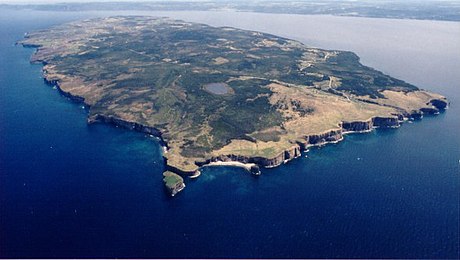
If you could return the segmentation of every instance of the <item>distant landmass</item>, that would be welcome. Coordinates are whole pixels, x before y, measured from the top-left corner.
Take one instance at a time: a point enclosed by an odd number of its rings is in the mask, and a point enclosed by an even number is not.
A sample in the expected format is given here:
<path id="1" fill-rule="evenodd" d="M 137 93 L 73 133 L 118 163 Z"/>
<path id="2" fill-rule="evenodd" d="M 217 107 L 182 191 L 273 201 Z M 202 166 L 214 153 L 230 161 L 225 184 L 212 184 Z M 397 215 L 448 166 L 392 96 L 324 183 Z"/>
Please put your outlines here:
<path id="1" fill-rule="evenodd" d="M 276 167 L 298 156 L 310 146 L 340 141 L 345 133 L 370 131 L 377 127 L 399 127 L 402 121 L 419 118 L 424 114 L 435 114 L 445 109 L 448 103 L 445 97 L 426 91 L 361 64 L 355 53 L 311 48 L 296 41 L 268 34 L 226 27 L 216 27 L 165 18 L 134 16 L 120 16 L 72 22 L 40 31 L 28 33 L 20 43 L 24 46 L 38 48 L 30 60 L 43 63 L 45 81 L 57 86 L 63 94 L 89 105 L 88 123 L 105 122 L 144 132 L 159 137 L 165 148 L 164 156 L 168 172 L 163 176 L 172 195 L 184 188 L 183 179 L 177 175 L 197 177 L 201 167 L 219 162 L 233 162 L 227 165 L 241 166 L 258 175 L 260 167 Z"/>
<path id="2" fill-rule="evenodd" d="M 50 11 L 124 11 L 128 10 L 151 11 L 203 11 L 230 10 L 248 12 L 300 14 L 316 15 L 314 14 L 345 16 L 410 19 L 460 21 L 460 4 L 458 1 L 420 0 L 408 0 L 404 1 L 400 0 L 377 1 L 371 0 L 351 0 L 339 1 L 335 0 L 313 1 L 282 1 L 278 0 L 256 1 L 231 1 L 227 0 L 215 1 L 185 1 L 152 1 L 130 2 L 102 2 L 68 3 L 38 4 L 22 4 L 18 5 L 10 4 L 0 4 L 0 7 L 16 9 L 28 9 Z"/>

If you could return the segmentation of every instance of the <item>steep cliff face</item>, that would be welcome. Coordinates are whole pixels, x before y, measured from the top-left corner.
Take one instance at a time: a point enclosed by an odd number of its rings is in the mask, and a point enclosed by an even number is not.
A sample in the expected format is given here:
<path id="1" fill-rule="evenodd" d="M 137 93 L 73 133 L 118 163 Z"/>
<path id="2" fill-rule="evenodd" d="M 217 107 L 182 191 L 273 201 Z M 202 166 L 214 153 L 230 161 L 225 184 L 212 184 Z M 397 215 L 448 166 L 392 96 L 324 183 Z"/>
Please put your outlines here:
<path id="1" fill-rule="evenodd" d="M 111 116 L 107 116 L 98 114 L 94 114 L 90 116 L 89 116 L 87 120 L 88 124 L 99 122 L 109 123 L 115 125 L 125 128 L 145 133 L 153 135 L 157 137 L 161 138 L 161 132 L 157 129 L 153 127 L 144 126 L 144 125 L 138 123 L 125 121 L 125 120 Z M 163 142 L 162 145 L 163 145 L 167 144 Z"/>
<path id="2" fill-rule="evenodd" d="M 234 161 L 244 163 L 254 163 L 260 166 L 267 168 L 269 168 L 276 167 L 284 163 L 285 157 L 285 153 L 287 152 L 282 152 L 276 156 L 272 158 L 257 157 L 259 156 L 253 157 L 243 156 L 231 154 L 227 155 L 222 155 L 210 158 L 210 159 L 203 162 L 196 162 L 198 166 L 202 166 L 209 163 L 213 161 L 221 161 L 225 162 Z"/>
<path id="3" fill-rule="evenodd" d="M 430 115 L 437 114 L 443 111 L 448 108 L 448 101 L 445 99 L 433 99 L 429 101 L 429 102 L 425 104 L 431 107 L 423 107 L 417 110 L 414 110 L 409 113 L 408 117 L 414 119 L 422 119 L 424 114 Z"/>
<path id="4" fill-rule="evenodd" d="M 297 143 L 296 145 L 294 145 L 290 148 L 285 151 L 284 154 L 284 161 L 292 160 L 293 159 L 301 156 L 301 152 L 300 147 Z"/>
<path id="5" fill-rule="evenodd" d="M 37 49 L 42 45 L 36 44 L 31 44 L 23 43 L 22 46 L 26 48 L 37 48 Z M 26 35 L 24 38 L 28 38 Z M 33 61 L 33 59 L 30 60 Z M 16 45 L 18 44 L 17 42 Z"/>
<path id="6" fill-rule="evenodd" d="M 439 113 L 439 109 L 438 109 L 434 107 L 430 107 L 432 108 L 421 108 L 420 111 L 424 114 L 435 114 Z"/>
<path id="7" fill-rule="evenodd" d="M 273 168 L 282 165 L 285 161 L 285 152 L 281 152 L 276 156 L 272 158 L 268 158 L 258 157 L 254 158 L 254 163 L 266 168 Z"/>
<path id="8" fill-rule="evenodd" d="M 342 140 L 343 136 L 342 131 L 342 129 L 336 129 L 320 134 L 314 135 L 310 135 L 306 137 L 307 143 L 309 145 L 320 145 L 332 142 L 336 142 Z"/>
<path id="9" fill-rule="evenodd" d="M 235 161 L 243 163 L 249 163 L 251 162 L 251 158 L 250 157 L 238 155 L 231 154 L 229 155 L 222 155 L 215 157 L 213 157 L 205 162 L 204 164 L 214 161 L 220 161 L 224 162 Z"/>
<path id="10" fill-rule="evenodd" d="M 435 107 L 440 110 L 444 110 L 447 109 L 448 105 L 448 101 L 447 100 L 437 99 L 433 99 L 428 103 L 434 106 Z"/>
<path id="11" fill-rule="evenodd" d="M 165 165 L 166 170 L 179 174 L 183 176 L 193 176 L 197 175 L 197 173 L 198 169 L 191 171 L 185 171 L 167 162 L 169 161 L 164 157 L 163 157 Z"/>
<path id="12" fill-rule="evenodd" d="M 341 125 L 344 132 L 364 132 L 369 131 L 373 129 L 373 122 L 372 120 L 369 120 L 365 121 L 360 121 L 346 122 L 342 122 L 342 124 Z"/>
<path id="13" fill-rule="evenodd" d="M 60 87 L 59 82 L 57 79 L 53 79 L 47 78 L 45 75 L 44 80 L 45 84 L 52 86 L 55 86 L 62 95 L 71 99 L 77 102 L 85 103 L 85 99 L 83 97 L 71 94 L 70 92 L 65 91 Z"/>
<path id="14" fill-rule="evenodd" d="M 300 156 L 301 156 L 301 148 L 299 144 L 294 144 L 289 148 L 279 154 L 273 158 L 261 158 L 263 157 L 253 158 L 255 159 L 253 162 L 266 168 L 271 168 L 276 167 L 291 160 Z"/>
<path id="15" fill-rule="evenodd" d="M 266 158 L 257 156 L 253 157 L 243 156 L 231 154 L 227 155 L 222 155 L 213 157 L 208 160 L 199 162 L 194 162 L 200 167 L 214 161 L 228 162 L 232 161 L 244 163 L 254 163 L 262 167 L 269 168 L 276 167 L 284 163 L 300 156 L 301 156 L 301 149 L 299 144 L 293 144 L 290 148 L 286 150 L 271 158 Z"/>
<path id="16" fill-rule="evenodd" d="M 393 117 L 374 117 L 372 120 L 373 125 L 374 127 L 383 128 L 396 128 L 400 126 L 400 123 L 397 116 Z"/>
<path id="17" fill-rule="evenodd" d="M 419 110 L 415 110 L 411 112 L 408 117 L 412 119 L 416 119 L 417 120 L 423 118 L 423 112 Z"/>

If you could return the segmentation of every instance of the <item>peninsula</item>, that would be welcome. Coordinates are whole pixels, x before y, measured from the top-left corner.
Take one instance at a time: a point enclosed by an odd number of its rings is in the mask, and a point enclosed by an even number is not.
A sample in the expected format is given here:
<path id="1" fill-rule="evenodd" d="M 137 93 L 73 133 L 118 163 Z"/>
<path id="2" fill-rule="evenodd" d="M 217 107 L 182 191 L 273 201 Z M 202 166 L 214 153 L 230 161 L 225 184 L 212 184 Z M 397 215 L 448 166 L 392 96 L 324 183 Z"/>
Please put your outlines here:
<path id="1" fill-rule="evenodd" d="M 40 31 L 28 33 L 20 43 L 24 46 L 38 48 L 30 60 L 43 63 L 45 81 L 56 86 L 64 94 L 89 106 L 88 123 L 106 122 L 158 136 L 166 146 L 164 156 L 167 170 L 183 176 L 198 176 L 200 167 L 215 162 L 234 162 L 268 168 L 278 166 L 300 155 L 308 146 L 340 141 L 345 133 L 370 131 L 377 127 L 399 127 L 402 121 L 418 118 L 427 113 L 434 114 L 447 108 L 448 103 L 445 97 L 421 89 L 361 64 L 358 56 L 350 52 L 310 48 L 297 41 L 263 33 L 226 27 L 218 27 L 163 18 L 136 16 L 119 16 L 72 22 Z M 165 175 L 173 191 L 181 190 L 183 182 L 170 172 Z"/>

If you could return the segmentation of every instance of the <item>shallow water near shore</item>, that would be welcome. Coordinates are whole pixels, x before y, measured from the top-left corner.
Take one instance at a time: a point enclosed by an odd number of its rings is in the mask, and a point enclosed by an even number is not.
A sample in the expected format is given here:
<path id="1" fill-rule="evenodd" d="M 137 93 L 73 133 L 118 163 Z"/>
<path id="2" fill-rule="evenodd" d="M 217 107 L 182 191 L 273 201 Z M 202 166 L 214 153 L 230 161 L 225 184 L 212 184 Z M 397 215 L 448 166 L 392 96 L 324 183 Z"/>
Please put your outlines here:
<path id="1" fill-rule="evenodd" d="M 460 130 L 460 76 L 456 71 L 460 66 L 460 23 L 318 16 L 296 16 L 242 13 L 237 20 L 232 12 L 149 12 L 219 26 L 225 25 L 268 32 L 294 38 L 312 46 L 356 51 L 364 63 L 423 88 L 446 95 L 452 104 L 446 113 L 405 124 L 399 129 L 378 130 L 367 134 L 350 134 L 340 143 L 312 149 L 309 153 L 278 168 L 264 170 L 262 176 L 256 177 L 239 168 L 211 167 L 204 168 L 199 178 L 187 181 L 185 190 L 171 199 L 164 190 L 161 174 L 164 169 L 160 146 L 154 139 L 142 134 L 103 124 L 86 125 L 87 111 L 82 105 L 71 101 L 43 82 L 40 65 L 29 64 L 29 58 L 34 50 L 13 45 L 27 32 L 82 18 L 117 14 L 112 12 L 62 13 L 28 11 L 20 12 L 0 9 L 0 125 L 0 257 L 61 257 L 120 257 L 139 258 L 186 257 L 319 258 L 324 257 L 357 258 L 455 258 L 459 256 Z M 291 29 L 302 23 L 306 29 Z"/>

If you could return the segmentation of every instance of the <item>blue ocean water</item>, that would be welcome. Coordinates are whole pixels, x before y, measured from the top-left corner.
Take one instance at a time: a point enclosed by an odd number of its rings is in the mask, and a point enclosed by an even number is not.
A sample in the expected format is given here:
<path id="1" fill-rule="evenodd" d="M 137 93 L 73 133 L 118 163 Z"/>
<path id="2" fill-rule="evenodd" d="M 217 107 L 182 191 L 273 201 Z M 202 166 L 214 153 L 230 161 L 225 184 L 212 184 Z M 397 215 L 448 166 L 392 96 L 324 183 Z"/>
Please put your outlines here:
<path id="1" fill-rule="evenodd" d="M 18 12 L 0 10 L 0 257 L 53 257 L 70 258 L 79 257 L 134 258 L 183 257 L 316 258 L 320 257 L 363 258 L 459 258 L 459 251 L 460 133 L 459 106 L 460 94 L 454 83 L 444 83 L 442 91 L 452 102 L 450 110 L 436 117 L 429 117 L 396 130 L 381 130 L 368 134 L 347 136 L 345 142 L 311 150 L 307 156 L 275 169 L 265 170 L 261 176 L 254 177 L 239 169 L 225 168 L 206 168 L 198 179 L 187 180 L 187 188 L 172 200 L 164 191 L 161 176 L 163 169 L 160 146 L 154 140 L 145 135 L 102 124 L 87 126 L 86 121 L 87 110 L 82 105 L 68 100 L 42 81 L 40 65 L 28 64 L 33 50 L 13 45 L 27 31 L 40 29 L 72 20 L 94 16 L 94 13 L 68 13 Z"/>

